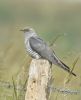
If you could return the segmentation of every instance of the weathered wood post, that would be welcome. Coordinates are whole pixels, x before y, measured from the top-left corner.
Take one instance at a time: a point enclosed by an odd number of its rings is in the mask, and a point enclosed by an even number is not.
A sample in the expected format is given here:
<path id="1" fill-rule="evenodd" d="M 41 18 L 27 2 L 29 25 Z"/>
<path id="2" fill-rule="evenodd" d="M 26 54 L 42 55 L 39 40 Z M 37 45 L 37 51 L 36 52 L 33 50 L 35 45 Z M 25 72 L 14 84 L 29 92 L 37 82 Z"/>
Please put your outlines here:
<path id="1" fill-rule="evenodd" d="M 51 67 L 50 63 L 46 60 L 42 59 L 39 60 L 33 59 L 30 65 L 29 74 L 29 76 L 27 86 L 27 90 L 25 96 L 25 100 L 48 100 L 50 91 L 49 86 L 50 81 L 51 77 Z"/>

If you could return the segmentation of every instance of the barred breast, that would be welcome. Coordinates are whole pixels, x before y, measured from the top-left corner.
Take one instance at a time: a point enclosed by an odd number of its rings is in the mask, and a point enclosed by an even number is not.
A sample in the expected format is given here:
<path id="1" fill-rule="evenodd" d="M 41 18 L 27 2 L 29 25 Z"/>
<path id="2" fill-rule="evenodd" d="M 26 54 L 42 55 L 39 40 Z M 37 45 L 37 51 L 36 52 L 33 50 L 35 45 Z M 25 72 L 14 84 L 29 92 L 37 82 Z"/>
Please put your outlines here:
<path id="1" fill-rule="evenodd" d="M 26 49 L 27 51 L 30 55 L 32 57 L 36 59 L 42 58 L 41 57 L 38 53 L 31 49 L 33 48 L 30 46 L 29 40 L 27 40 L 25 44 L 26 44 Z"/>

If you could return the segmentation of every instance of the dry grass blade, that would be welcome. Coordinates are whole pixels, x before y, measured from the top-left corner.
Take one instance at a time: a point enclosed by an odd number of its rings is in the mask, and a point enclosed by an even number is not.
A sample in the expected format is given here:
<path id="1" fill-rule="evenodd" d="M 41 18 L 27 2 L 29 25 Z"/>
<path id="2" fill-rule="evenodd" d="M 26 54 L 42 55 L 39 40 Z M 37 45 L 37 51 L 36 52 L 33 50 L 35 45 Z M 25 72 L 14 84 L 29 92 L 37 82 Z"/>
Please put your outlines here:
<path id="1" fill-rule="evenodd" d="M 23 89 L 25 89 L 28 79 L 28 77 L 25 81 L 24 86 L 23 84 Z"/>
<path id="2" fill-rule="evenodd" d="M 55 39 L 51 41 L 50 46 L 53 46 L 56 41 L 62 36 L 64 35 L 60 34 L 58 35 L 57 35 Z"/>
<path id="3" fill-rule="evenodd" d="M 80 57 L 81 56 L 78 56 L 73 63 L 73 67 L 71 71 L 73 71 L 75 67 L 75 66 L 77 63 Z"/>
<path id="4" fill-rule="evenodd" d="M 58 94 L 59 96 L 58 92 L 55 98 L 55 100 L 59 99 L 58 98 Z"/>
<path id="5" fill-rule="evenodd" d="M 65 81 L 66 84 L 70 82 L 72 78 L 72 74 L 71 74 L 73 71 L 78 61 L 80 56 L 78 56 L 74 61 L 72 65 L 73 65 L 72 70 L 71 68 L 71 73 L 69 74 L 66 82 Z"/>
<path id="6" fill-rule="evenodd" d="M 17 93 L 15 83 L 13 77 L 12 78 L 13 85 L 15 98 L 17 100 Z"/>

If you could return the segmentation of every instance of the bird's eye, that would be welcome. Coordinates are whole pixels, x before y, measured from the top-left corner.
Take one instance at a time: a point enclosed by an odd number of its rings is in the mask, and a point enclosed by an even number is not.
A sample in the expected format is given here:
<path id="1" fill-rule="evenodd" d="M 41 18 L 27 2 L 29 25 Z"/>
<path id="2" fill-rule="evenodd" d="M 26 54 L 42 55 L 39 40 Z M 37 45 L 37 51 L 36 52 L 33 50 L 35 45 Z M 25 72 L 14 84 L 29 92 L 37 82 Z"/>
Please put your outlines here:
<path id="1" fill-rule="evenodd" d="M 31 31 L 28 29 L 26 29 L 26 31 Z"/>

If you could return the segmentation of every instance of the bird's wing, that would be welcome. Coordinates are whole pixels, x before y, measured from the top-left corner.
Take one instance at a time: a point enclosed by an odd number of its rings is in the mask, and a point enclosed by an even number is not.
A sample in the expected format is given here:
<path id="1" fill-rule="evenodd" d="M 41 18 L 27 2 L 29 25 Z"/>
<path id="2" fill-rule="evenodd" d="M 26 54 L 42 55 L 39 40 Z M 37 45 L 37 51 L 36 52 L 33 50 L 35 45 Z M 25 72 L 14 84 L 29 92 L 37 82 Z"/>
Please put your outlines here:
<path id="1" fill-rule="evenodd" d="M 41 57 L 46 59 L 54 64 L 58 65 L 56 64 L 60 62 L 60 61 L 56 55 L 55 54 L 53 50 L 40 38 L 36 36 L 37 37 L 31 37 L 29 40 L 30 45 L 32 49 L 33 50 L 38 53 Z M 68 66 L 68 68 L 69 68 L 69 67 Z"/>
<path id="2" fill-rule="evenodd" d="M 40 38 L 36 36 L 37 37 L 31 37 L 29 40 L 30 45 L 32 49 L 33 50 L 38 53 L 41 57 L 49 60 L 49 62 L 51 58 L 50 58 L 53 54 L 53 52 L 45 42 Z"/>
<path id="3" fill-rule="evenodd" d="M 57 57 L 52 49 L 50 49 L 50 48 L 41 38 L 37 37 L 31 37 L 29 40 L 30 45 L 32 49 L 33 50 L 38 53 L 41 57 L 46 59 L 54 64 L 55 64 L 62 68 L 68 72 L 73 74 L 75 77 L 75 74 L 69 70 L 71 69 L 66 65 Z"/>
<path id="4" fill-rule="evenodd" d="M 31 37 L 29 40 L 30 45 L 32 49 L 33 50 L 38 53 L 41 57 L 46 59 L 54 64 L 58 65 L 60 62 L 62 64 L 58 57 L 57 57 L 52 49 L 40 38 L 36 36 L 37 37 Z M 67 68 L 69 69 L 68 65 Z M 60 65 L 60 67 L 61 67 L 61 66 Z"/>

